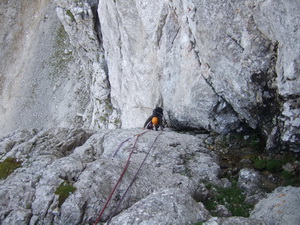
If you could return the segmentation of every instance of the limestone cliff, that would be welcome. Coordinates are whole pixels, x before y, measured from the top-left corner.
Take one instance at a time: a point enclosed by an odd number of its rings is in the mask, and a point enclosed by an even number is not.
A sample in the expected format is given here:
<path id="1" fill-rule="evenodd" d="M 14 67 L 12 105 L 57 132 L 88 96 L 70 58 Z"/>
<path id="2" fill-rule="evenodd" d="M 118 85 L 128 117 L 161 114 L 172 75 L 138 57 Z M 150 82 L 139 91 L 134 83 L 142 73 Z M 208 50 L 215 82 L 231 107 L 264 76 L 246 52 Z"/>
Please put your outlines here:
<path id="1" fill-rule="evenodd" d="M 168 126 L 179 129 L 201 129 L 222 133 L 249 128 L 258 130 L 267 138 L 267 148 L 277 150 L 281 148 L 299 151 L 300 136 L 299 125 L 299 69 L 300 5 L 297 0 L 249 0 L 243 1 L 167 0 L 163 1 L 135 0 L 88 0 L 84 1 L 72 0 L 35 0 L 30 2 L 7 0 L 1 2 L 1 44 L 0 48 L 1 116 L 0 125 L 2 134 L 21 128 L 61 126 L 72 127 L 80 126 L 95 129 L 123 127 L 121 128 L 140 127 L 155 106 L 163 106 Z"/>

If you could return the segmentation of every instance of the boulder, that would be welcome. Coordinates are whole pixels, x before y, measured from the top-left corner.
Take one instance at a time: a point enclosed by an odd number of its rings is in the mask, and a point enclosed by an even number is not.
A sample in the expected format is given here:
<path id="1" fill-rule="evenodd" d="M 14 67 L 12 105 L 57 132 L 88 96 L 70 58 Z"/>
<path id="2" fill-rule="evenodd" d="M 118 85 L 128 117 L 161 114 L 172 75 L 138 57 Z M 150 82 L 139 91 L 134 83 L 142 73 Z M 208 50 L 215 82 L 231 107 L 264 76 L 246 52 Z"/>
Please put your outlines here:
<path id="1" fill-rule="evenodd" d="M 158 191 L 154 192 L 145 198 L 136 203 L 128 209 L 113 218 L 111 222 L 112 225 L 122 224 L 127 225 L 133 225 L 137 224 L 142 225 L 155 224 L 176 225 L 189 224 L 193 225 L 198 222 L 206 221 L 210 216 L 210 214 L 201 203 L 197 203 L 189 194 L 181 189 L 175 188 L 170 189 L 165 189 Z"/>
<path id="2" fill-rule="evenodd" d="M 300 202 L 300 187 L 293 187 L 289 186 L 287 187 L 280 187 L 276 189 L 265 198 L 260 201 L 255 207 L 250 216 L 252 218 L 263 220 L 266 224 L 271 225 L 271 224 L 278 225 L 282 224 L 291 225 L 299 224 L 300 218 L 299 212 Z"/>
<path id="3" fill-rule="evenodd" d="M 240 170 L 238 180 L 238 184 L 239 188 L 245 192 L 245 194 L 249 195 L 257 193 L 261 191 L 261 175 L 256 171 L 252 169 L 245 168 Z"/>
<path id="4" fill-rule="evenodd" d="M 246 196 L 246 203 L 251 204 L 249 205 L 254 205 L 260 200 L 267 195 L 266 194 L 263 190 L 262 179 L 262 178 L 261 174 L 259 172 L 252 169 L 246 168 L 244 168 L 239 171 L 238 184 L 238 186 L 243 192 Z"/>
<path id="5" fill-rule="evenodd" d="M 264 221 L 256 219 L 250 218 L 238 217 L 222 218 L 218 217 L 214 217 L 210 219 L 206 222 L 202 224 L 205 225 L 267 225 Z"/>

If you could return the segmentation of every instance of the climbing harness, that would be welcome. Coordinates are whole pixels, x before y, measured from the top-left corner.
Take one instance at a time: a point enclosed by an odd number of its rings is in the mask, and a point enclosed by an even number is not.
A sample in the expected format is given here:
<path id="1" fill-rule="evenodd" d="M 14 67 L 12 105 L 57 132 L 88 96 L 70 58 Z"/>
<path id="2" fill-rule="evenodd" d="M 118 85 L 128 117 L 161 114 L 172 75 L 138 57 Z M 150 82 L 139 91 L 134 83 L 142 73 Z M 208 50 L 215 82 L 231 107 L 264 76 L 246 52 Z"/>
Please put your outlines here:
<path id="1" fill-rule="evenodd" d="M 112 197 L 115 191 L 119 185 L 123 177 L 127 170 L 128 166 L 129 166 L 131 157 L 136 147 L 137 142 L 139 137 L 146 133 L 150 131 L 150 130 L 138 134 L 134 136 L 136 136 L 133 147 L 132 148 L 124 168 L 116 184 L 113 188 L 103 207 L 98 216 L 94 224 L 94 225 L 98 224 L 102 216 Z M 161 131 L 157 136 L 150 147 L 145 157 L 137 171 L 134 176 L 131 182 L 127 188 L 123 195 L 117 204 L 113 212 L 110 216 L 108 222 L 107 220 L 107 225 L 109 224 L 114 214 L 115 214 L 119 207 L 121 203 L 124 199 L 126 194 L 136 179 L 138 175 L 138 174 L 147 158 L 156 141 L 163 131 Z M 128 138 L 119 145 L 115 152 L 113 156 L 114 157 L 122 146 L 125 143 L 131 139 L 132 138 Z"/>

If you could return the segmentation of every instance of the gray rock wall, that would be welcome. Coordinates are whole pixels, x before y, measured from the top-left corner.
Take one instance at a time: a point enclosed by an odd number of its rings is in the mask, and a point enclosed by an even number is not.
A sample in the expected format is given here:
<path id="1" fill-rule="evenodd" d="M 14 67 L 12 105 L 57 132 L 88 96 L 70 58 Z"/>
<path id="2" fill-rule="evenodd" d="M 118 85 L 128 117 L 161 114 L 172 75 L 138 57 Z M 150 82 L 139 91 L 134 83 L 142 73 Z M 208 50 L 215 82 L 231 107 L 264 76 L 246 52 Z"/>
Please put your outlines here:
<path id="1" fill-rule="evenodd" d="M 81 126 L 95 129 L 120 127 L 124 128 L 141 127 L 155 106 L 163 106 L 167 123 L 177 129 L 192 128 L 224 133 L 246 127 L 260 130 L 267 140 L 267 148 L 276 150 L 283 148 L 299 151 L 299 19 L 298 11 L 300 7 L 297 0 L 285 1 L 248 0 L 244 1 L 200 1 L 188 0 L 142 1 L 136 0 L 120 1 L 94 0 L 82 1 L 42 0 L 32 4 L 16 1 L 2 1 L 1 6 L 1 24 L 5 27 L 1 31 L 1 97 L 0 108 L 2 116 L 0 120 L 1 135 L 18 128 L 60 126 L 72 127 Z"/>
<path id="2" fill-rule="evenodd" d="M 51 64 L 52 59 L 51 55 L 55 53 L 54 49 L 49 51 L 55 44 L 55 36 L 58 35 L 59 25 L 59 19 L 50 11 L 55 9 L 55 5 L 48 6 L 46 2 L 34 1 L 31 3 L 23 1 L 1 1 L 1 35 L 0 33 L 1 41 L 0 61 L 1 71 L 0 78 L 1 96 L 0 100 L 1 120 L 1 135 L 5 134 L 19 127 L 25 127 L 31 125 L 36 126 L 40 123 L 46 124 L 50 120 L 55 123 L 53 116 L 55 113 L 55 107 L 58 103 L 46 89 L 53 88 L 55 81 L 53 81 L 56 74 L 50 75 L 50 71 L 55 69 Z M 51 104 L 50 98 L 54 102 Z M 54 34 L 49 35 L 50 32 Z"/>
<path id="3" fill-rule="evenodd" d="M 0 36 L 1 40 L 0 63 L 1 68 L 0 81 L 1 88 L 0 95 L 0 108 L 1 112 L 0 127 L 0 134 L 3 135 L 16 129 L 20 129 L 37 127 L 60 126 L 75 126 L 75 124 L 82 124 L 81 120 L 78 120 L 78 115 L 84 112 L 84 107 L 89 101 L 89 97 L 84 79 L 77 71 L 78 68 L 72 68 L 68 65 L 75 60 L 74 49 L 70 44 L 70 39 L 64 28 L 58 18 L 55 10 L 57 6 L 54 2 L 47 0 L 41 1 L 2 1 L 0 9 L 1 11 L 1 27 Z M 84 93 L 81 97 L 78 93 Z"/>
<path id="4" fill-rule="evenodd" d="M 0 111 L 1 115 L 0 124 L 0 136 L 17 129 L 49 127 L 55 126 L 66 127 L 84 127 L 97 129 L 110 127 L 110 128 L 120 127 L 120 122 L 117 118 L 117 111 L 113 109 L 109 99 L 110 90 L 106 70 L 106 66 L 97 32 L 94 23 L 94 15 L 90 6 L 86 3 L 76 4 L 75 1 L 65 2 L 44 0 L 40 1 L 2 1 L 0 9 L 1 13 L 0 50 Z"/>
<path id="5" fill-rule="evenodd" d="M 153 107 L 159 105 L 164 107 L 169 124 L 177 128 L 202 128 L 222 133 L 237 129 L 244 123 L 254 129 L 258 129 L 268 137 L 267 149 L 278 148 L 279 143 L 298 151 L 299 117 L 299 108 L 297 104 L 299 97 L 297 86 L 299 79 L 298 63 L 299 59 L 299 15 L 295 12 L 300 9 L 298 1 L 258 1 L 252 0 L 239 2 L 223 1 L 203 1 L 183 0 L 152 2 L 154 1 L 100 1 L 98 11 L 102 29 L 104 47 L 110 75 L 112 101 L 121 111 L 122 128 L 140 126 Z M 135 116 L 135 121 L 127 120 Z M 287 115 L 292 115 L 289 120 Z"/>

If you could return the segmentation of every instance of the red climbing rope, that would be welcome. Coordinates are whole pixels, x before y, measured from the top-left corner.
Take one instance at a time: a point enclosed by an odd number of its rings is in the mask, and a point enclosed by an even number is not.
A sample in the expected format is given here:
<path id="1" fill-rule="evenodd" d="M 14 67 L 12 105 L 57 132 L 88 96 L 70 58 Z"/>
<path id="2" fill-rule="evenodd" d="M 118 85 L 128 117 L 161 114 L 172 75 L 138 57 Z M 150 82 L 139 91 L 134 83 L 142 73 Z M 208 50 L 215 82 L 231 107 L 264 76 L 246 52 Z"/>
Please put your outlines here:
<path id="1" fill-rule="evenodd" d="M 109 225 L 113 216 L 114 216 L 120 206 L 126 195 L 128 191 L 133 184 L 134 182 L 137 178 L 140 171 L 148 156 L 154 145 L 158 138 L 162 133 L 164 131 L 161 131 L 156 137 L 152 143 L 152 144 L 149 149 L 147 153 L 139 167 L 133 178 L 131 182 L 123 194 L 121 198 L 117 204 L 113 212 L 110 216 L 106 224 L 107 225 Z"/>
<path id="2" fill-rule="evenodd" d="M 132 138 L 129 138 L 127 139 L 120 144 L 116 150 L 113 156 L 114 158 L 115 156 L 124 143 L 125 143 L 131 139 Z"/>
<path id="3" fill-rule="evenodd" d="M 150 130 L 146 131 L 136 135 L 136 138 L 133 146 L 128 158 L 125 166 L 116 184 L 112 190 L 105 204 L 99 214 L 99 215 L 96 220 L 94 224 L 95 225 L 97 225 L 99 222 L 101 218 L 103 213 L 111 199 L 116 189 L 120 183 L 130 163 L 130 159 L 136 146 L 137 141 L 140 136 L 148 132 Z M 125 143 L 127 140 L 123 142 Z M 121 147 L 122 143 L 121 145 L 118 147 Z M 116 153 L 118 150 L 117 148 L 117 150 Z"/>

